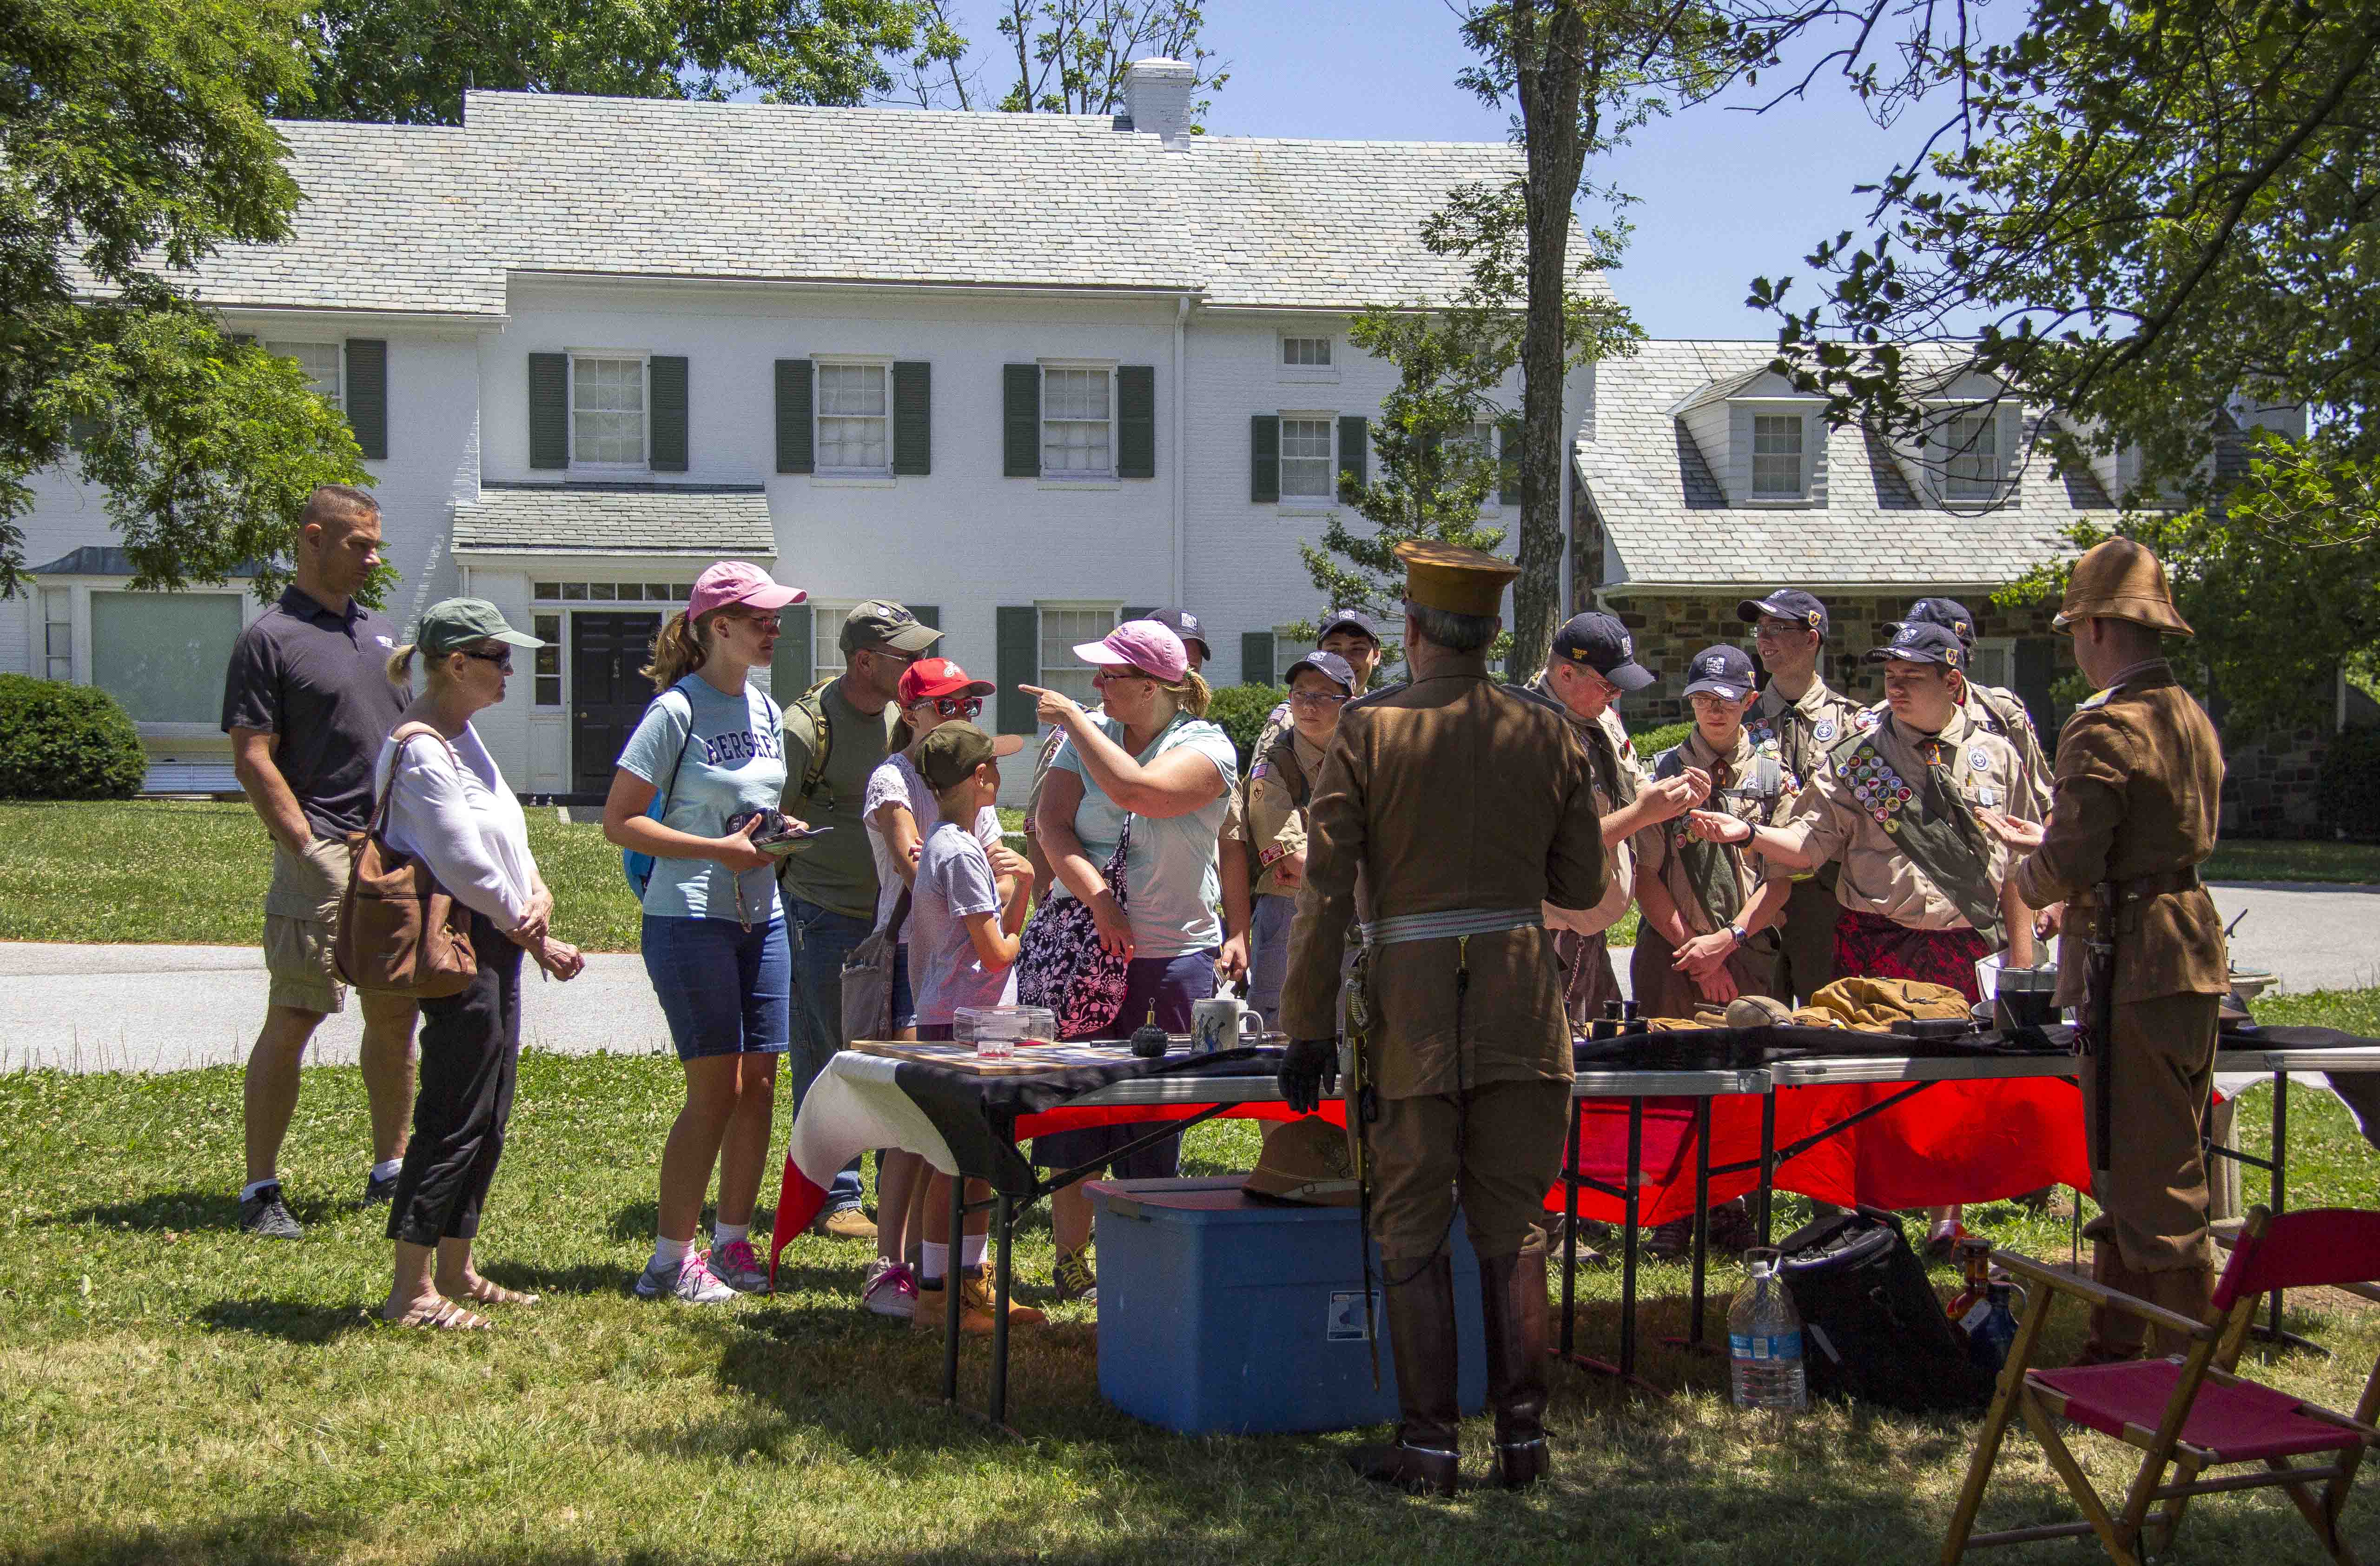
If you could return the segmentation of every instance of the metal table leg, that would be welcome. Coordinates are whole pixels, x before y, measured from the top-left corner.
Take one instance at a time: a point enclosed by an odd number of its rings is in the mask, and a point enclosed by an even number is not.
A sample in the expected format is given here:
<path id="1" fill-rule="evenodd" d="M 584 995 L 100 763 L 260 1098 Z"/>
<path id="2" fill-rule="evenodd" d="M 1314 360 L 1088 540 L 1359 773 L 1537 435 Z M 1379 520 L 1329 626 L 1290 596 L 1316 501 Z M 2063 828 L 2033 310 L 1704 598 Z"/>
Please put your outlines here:
<path id="1" fill-rule="evenodd" d="M 2268 1162 L 2270 1212 L 2277 1220 L 2285 1210 L 2288 1123 L 2288 1092 L 2289 1074 L 2286 1070 L 2275 1073 L 2272 1142 Z M 2311 1340 L 2282 1328 L 2283 1290 L 2272 1290 L 2266 1324 L 2252 1330 L 2252 1337 L 2284 1347 L 2305 1350 L 2327 1357 L 2329 1351 Z"/>
<path id="2" fill-rule="evenodd" d="M 945 1290 L 945 1338 L 943 1356 L 943 1399 L 946 1404 L 956 1404 L 958 1370 L 962 1312 L 962 1290 L 953 1259 L 963 1254 L 965 1179 L 955 1173 L 951 1178 L 949 1244 L 943 1280 Z"/>
<path id="3" fill-rule="evenodd" d="M 1572 1353 L 1579 1213 L 1579 1183 L 1577 1168 L 1582 1138 L 1584 1105 L 1574 1099 L 1571 1102 L 1563 1169 L 1565 1197 L 1561 1317 L 1558 1352 L 1566 1357 Z"/>
<path id="4" fill-rule="evenodd" d="M 1778 1089 L 1773 1087 L 1762 1096 L 1762 1131 L 1759 1194 L 1760 1207 L 1758 1228 L 1761 1244 L 1765 1247 L 1772 1244 L 1772 1217 L 1774 1195 L 1777 1106 Z"/>
<path id="5" fill-rule="evenodd" d="M 1630 1099 L 1626 1159 L 1623 1173 L 1623 1219 L 1624 1239 L 1619 1369 L 1623 1380 L 1635 1378 L 1636 1289 L 1640 1195 L 1639 1170 L 1642 1151 L 1644 1100 L 1641 1097 Z"/>
<path id="6" fill-rule="evenodd" d="M 988 1413 L 993 1426 L 1004 1426 L 1009 1343 L 1009 1308 L 1014 1218 L 1014 1204 L 1005 1191 L 996 1194 L 991 1222 L 995 1247 L 991 1362 Z"/>
<path id="7" fill-rule="evenodd" d="M 1668 1343 L 1693 1351 L 1704 1350 L 1708 1240 L 1711 1222 L 1710 1197 L 1711 1159 L 1709 1143 L 1712 1117 L 1711 1099 L 1696 1099 L 1693 1123 L 1696 1143 L 1695 1183 L 1695 1208 L 1692 1227 L 1690 1322 L 1684 1338 L 1665 1340 Z"/>

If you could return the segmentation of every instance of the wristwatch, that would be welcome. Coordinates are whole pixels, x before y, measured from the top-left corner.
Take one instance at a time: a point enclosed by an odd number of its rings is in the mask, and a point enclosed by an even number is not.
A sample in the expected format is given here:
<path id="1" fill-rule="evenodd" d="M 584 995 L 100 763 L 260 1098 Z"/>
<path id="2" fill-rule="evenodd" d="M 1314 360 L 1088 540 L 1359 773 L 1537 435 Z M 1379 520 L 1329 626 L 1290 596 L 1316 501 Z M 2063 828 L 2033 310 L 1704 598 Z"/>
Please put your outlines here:
<path id="1" fill-rule="evenodd" d="M 1741 925 L 1731 924 L 1727 928 L 1739 948 L 1748 946 L 1749 936 Z"/>

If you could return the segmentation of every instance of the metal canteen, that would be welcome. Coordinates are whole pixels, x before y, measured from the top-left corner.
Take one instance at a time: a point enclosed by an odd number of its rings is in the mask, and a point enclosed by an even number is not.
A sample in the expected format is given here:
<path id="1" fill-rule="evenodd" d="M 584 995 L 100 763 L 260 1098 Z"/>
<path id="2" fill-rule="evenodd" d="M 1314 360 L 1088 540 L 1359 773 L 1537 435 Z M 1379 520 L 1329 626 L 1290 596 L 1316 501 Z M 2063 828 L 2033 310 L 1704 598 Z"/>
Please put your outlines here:
<path id="1" fill-rule="evenodd" d="M 1997 974 L 1995 984 L 1995 1010 L 1997 1025 L 2004 1029 L 2051 1025 L 2061 1020 L 2054 999 L 2058 975 L 2058 964 L 2051 962 L 2026 966 L 2003 966 Z"/>

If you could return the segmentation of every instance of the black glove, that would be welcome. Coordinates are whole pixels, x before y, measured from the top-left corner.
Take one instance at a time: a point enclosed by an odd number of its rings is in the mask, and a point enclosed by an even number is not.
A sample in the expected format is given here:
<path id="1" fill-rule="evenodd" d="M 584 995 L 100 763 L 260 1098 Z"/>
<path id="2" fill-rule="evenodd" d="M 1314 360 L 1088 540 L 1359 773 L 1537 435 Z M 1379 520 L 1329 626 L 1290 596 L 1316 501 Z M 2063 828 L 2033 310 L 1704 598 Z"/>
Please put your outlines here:
<path id="1" fill-rule="evenodd" d="M 1293 1040 L 1288 1044 L 1277 1081 L 1284 1100 L 1293 1112 L 1301 1114 L 1314 1113 L 1324 1095 L 1336 1095 L 1339 1073 L 1337 1043 L 1333 1038 Z"/>

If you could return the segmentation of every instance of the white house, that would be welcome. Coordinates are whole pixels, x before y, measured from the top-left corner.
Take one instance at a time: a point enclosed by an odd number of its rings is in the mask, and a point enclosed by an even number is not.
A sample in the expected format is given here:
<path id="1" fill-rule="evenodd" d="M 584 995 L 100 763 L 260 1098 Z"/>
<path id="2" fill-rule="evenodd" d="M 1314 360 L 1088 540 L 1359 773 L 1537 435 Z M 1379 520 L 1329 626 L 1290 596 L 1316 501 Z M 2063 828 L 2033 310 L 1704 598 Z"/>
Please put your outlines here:
<path id="1" fill-rule="evenodd" d="M 710 560 L 750 557 L 812 595 L 782 640 L 773 680 L 781 694 L 835 669 L 841 614 L 861 598 L 894 597 L 946 628 L 949 653 L 1000 684 L 999 727 L 1031 729 L 1019 682 L 1089 689 L 1067 649 L 1101 633 L 1126 609 L 1184 602 L 1210 625 L 1219 679 L 1273 678 L 1295 650 L 1274 631 L 1318 611 L 1295 544 L 1318 539 L 1394 372 L 1348 345 L 1353 310 L 1446 297 L 1461 267 L 1423 249 L 1420 225 L 1459 184 L 1508 178 L 1520 156 L 1511 146 L 1192 137 L 1188 67 L 1159 60 L 1133 67 L 1125 116 L 1091 117 L 699 103 L 471 92 L 461 127 L 283 124 L 306 200 L 288 245 L 231 249 L 205 264 L 196 286 L 231 329 L 299 359 L 355 425 L 382 506 L 400 620 L 457 591 L 489 598 L 552 643 L 480 726 L 516 785 L 532 793 L 599 794 L 650 687 L 635 674 L 660 618 Z M 153 753 L 152 787 L 226 787 L 228 751 L 216 728 L 225 650 L 256 603 L 241 583 L 175 595 L 129 594 L 100 497 L 53 474 L 26 526 L 37 590 L 0 605 L 0 667 L 103 685 L 126 699 Z M 1592 374 L 1572 385 L 1572 426 L 1586 417 Z"/>

